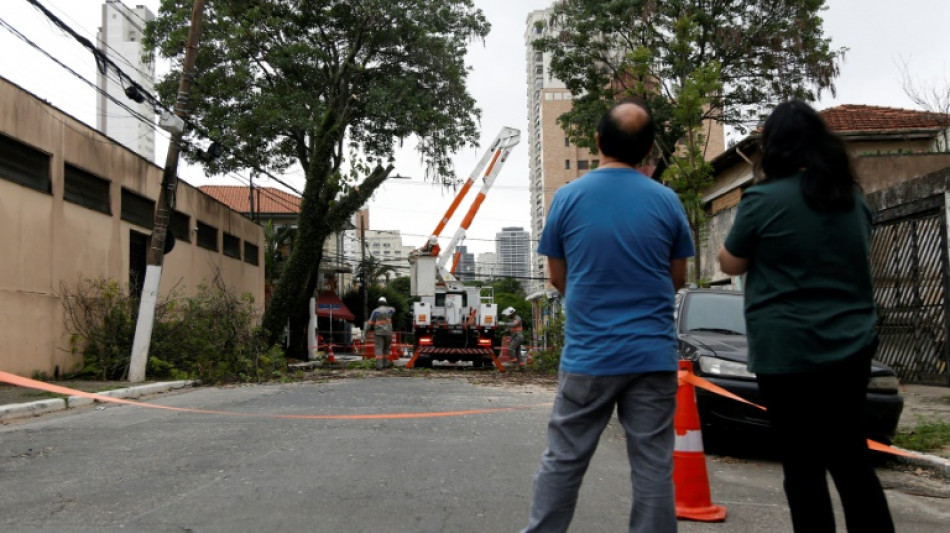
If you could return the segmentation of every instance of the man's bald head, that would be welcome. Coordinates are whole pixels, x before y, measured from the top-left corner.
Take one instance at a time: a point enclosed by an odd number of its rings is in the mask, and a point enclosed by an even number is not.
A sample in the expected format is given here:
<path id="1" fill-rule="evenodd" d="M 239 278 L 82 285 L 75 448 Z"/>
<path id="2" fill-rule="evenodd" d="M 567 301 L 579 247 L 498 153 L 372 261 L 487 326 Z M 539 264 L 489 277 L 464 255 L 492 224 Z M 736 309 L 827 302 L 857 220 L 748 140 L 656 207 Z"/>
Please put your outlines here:
<path id="1" fill-rule="evenodd" d="M 626 100 L 613 106 L 602 117 L 598 126 L 598 146 L 601 153 L 631 166 L 637 166 L 649 152 L 654 142 L 655 128 L 648 106 L 645 102 L 638 100 Z"/>

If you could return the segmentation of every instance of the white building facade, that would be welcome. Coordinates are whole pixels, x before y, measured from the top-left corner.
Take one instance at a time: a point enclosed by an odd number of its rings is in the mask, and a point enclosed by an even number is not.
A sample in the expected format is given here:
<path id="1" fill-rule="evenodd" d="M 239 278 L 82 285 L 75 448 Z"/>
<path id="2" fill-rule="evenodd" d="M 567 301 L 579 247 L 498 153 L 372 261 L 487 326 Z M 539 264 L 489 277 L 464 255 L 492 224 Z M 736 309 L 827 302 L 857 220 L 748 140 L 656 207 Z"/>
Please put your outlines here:
<path id="1" fill-rule="evenodd" d="M 497 254 L 493 252 L 483 252 L 485 253 L 478 254 L 475 261 L 475 276 L 477 280 L 486 281 L 493 279 L 497 272 Z"/>
<path id="2" fill-rule="evenodd" d="M 147 98 L 139 104 L 126 95 L 126 88 L 114 72 L 107 70 L 105 74 L 99 70 L 97 77 L 97 85 L 100 91 L 97 97 L 97 129 L 151 162 L 155 162 L 155 140 L 154 109 Z M 96 39 L 99 50 L 145 90 L 153 95 L 155 73 L 154 64 L 142 61 L 142 40 L 145 23 L 154 19 L 154 15 L 145 6 L 127 7 L 119 0 L 107 0 L 102 6 L 102 22 Z"/>
<path id="3" fill-rule="evenodd" d="M 531 275 L 531 243 L 530 234 L 521 227 L 505 227 L 496 234 L 496 243 L 497 265 L 496 277 L 509 277 L 518 280 L 527 291 L 532 287 L 529 283 Z"/>

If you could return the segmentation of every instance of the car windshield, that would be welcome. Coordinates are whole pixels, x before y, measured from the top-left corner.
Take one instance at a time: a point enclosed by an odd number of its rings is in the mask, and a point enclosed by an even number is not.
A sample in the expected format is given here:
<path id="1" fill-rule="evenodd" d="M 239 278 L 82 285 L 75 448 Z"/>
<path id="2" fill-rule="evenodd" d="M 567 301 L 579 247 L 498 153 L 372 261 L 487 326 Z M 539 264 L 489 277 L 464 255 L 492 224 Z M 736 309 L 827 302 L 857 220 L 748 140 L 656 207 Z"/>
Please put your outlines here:
<path id="1" fill-rule="evenodd" d="M 741 294 L 721 293 L 691 293 L 686 301 L 684 324 L 685 332 L 696 331 L 708 331 L 729 334 L 746 335 L 746 326 L 744 317 L 743 298 Z"/>

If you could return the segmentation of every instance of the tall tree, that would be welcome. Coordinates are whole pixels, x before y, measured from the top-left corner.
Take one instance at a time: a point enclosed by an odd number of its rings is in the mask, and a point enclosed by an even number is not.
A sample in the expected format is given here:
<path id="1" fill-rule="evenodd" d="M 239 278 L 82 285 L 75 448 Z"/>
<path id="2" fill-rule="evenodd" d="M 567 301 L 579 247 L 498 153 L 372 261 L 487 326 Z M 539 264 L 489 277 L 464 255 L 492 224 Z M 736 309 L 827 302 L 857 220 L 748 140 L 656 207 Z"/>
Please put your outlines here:
<path id="1" fill-rule="evenodd" d="M 290 320 L 292 352 L 305 350 L 306 302 L 317 286 L 317 271 L 326 237 L 343 229 L 346 222 L 392 171 L 372 162 L 390 160 L 397 142 L 415 136 L 430 179 L 444 184 L 452 180 L 450 155 L 464 146 L 476 144 L 478 110 L 466 87 L 467 68 L 463 60 L 468 42 L 486 36 L 490 25 L 469 0 L 216 0 L 207 8 L 191 98 L 194 122 L 202 133 L 228 148 L 222 158 L 204 162 L 194 148 L 185 148 L 184 156 L 215 174 L 251 168 L 280 173 L 292 168 L 302 171 L 305 181 L 295 244 L 264 318 L 264 327 L 276 336 Z M 174 66 L 157 88 L 165 102 L 174 101 L 173 80 L 178 79 L 191 0 L 163 0 L 156 20 L 147 27 L 145 46 L 172 60 Z"/>
<path id="2" fill-rule="evenodd" d="M 709 138 L 702 132 L 712 120 L 743 133 L 760 122 L 761 118 L 779 102 L 792 98 L 814 100 L 822 90 L 834 91 L 833 82 L 845 49 L 833 50 L 823 32 L 820 14 L 826 4 L 821 0 L 564 0 L 554 4 L 547 34 L 533 43 L 537 49 L 551 53 L 551 75 L 563 81 L 574 96 L 572 109 L 558 119 L 574 143 L 595 150 L 594 134 L 599 117 L 614 101 L 636 95 L 650 102 L 657 125 L 657 160 L 653 178 L 669 182 L 683 198 L 698 245 L 704 217 L 699 192 L 710 183 L 711 171 L 703 162 Z M 700 275 L 698 259 L 694 276 Z"/>

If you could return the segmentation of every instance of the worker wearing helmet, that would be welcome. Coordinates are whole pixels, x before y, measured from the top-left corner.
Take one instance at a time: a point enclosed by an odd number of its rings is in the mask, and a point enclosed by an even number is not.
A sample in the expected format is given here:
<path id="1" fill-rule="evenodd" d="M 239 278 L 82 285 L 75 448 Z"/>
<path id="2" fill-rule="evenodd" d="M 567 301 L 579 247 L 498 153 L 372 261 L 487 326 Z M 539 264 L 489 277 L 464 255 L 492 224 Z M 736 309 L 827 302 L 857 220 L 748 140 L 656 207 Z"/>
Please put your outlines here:
<path id="1" fill-rule="evenodd" d="M 369 332 L 373 333 L 375 344 L 375 348 L 376 370 L 382 370 L 388 367 L 392 364 L 388 356 L 391 349 L 391 342 L 393 330 L 392 319 L 395 309 L 387 305 L 387 301 L 385 297 L 378 298 L 378 306 L 372 313 L 367 324 Z"/>
<path id="2" fill-rule="evenodd" d="M 525 362 L 521 354 L 521 346 L 523 342 L 523 325 L 522 320 L 513 307 L 508 307 L 501 313 L 506 320 L 500 324 L 506 327 L 506 331 L 510 336 L 508 348 L 510 356 L 516 358 L 518 363 L 519 367 L 524 368 Z"/>

